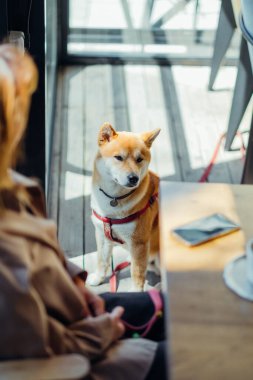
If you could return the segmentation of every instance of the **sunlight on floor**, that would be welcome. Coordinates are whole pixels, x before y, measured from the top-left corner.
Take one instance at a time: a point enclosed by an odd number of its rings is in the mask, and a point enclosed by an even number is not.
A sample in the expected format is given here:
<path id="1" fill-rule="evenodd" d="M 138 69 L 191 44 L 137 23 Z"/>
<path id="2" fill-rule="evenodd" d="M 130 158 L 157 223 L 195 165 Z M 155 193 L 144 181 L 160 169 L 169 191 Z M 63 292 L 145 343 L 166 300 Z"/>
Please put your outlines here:
<path id="1" fill-rule="evenodd" d="M 84 175 L 71 172 L 67 171 L 65 175 L 65 201 L 70 200 L 72 199 L 90 195 L 91 193 L 91 180 L 92 180 L 91 176 Z"/>
<path id="2" fill-rule="evenodd" d="M 91 178 L 94 157 L 97 150 L 97 136 L 100 125 L 105 121 L 110 121 L 117 130 L 118 126 L 114 124 L 117 112 L 123 112 L 122 116 L 128 114 L 129 130 L 137 133 L 161 127 L 161 133 L 152 148 L 152 160 L 150 168 L 164 178 L 173 176 L 176 172 L 175 161 L 178 157 L 173 155 L 175 149 L 169 126 L 171 111 L 166 101 L 167 96 L 162 81 L 161 67 L 157 65 L 127 65 L 122 66 L 122 73 L 125 85 L 121 90 L 125 90 L 126 102 L 123 108 L 114 108 L 115 96 L 112 89 L 116 79 L 113 75 L 114 71 L 110 65 L 98 65 L 86 67 L 69 77 L 68 105 L 67 120 L 67 135 L 65 139 L 67 157 L 65 185 L 65 198 L 69 199 L 90 194 Z M 179 110 L 182 121 L 182 126 L 187 149 L 184 153 L 189 159 L 189 171 L 204 170 L 211 158 L 217 143 L 222 133 L 226 131 L 236 73 L 236 67 L 221 67 L 213 91 L 207 91 L 210 67 L 173 66 L 172 71 Z M 216 164 L 241 159 L 241 151 L 226 152 L 221 148 Z M 241 124 L 240 131 L 245 131 L 250 124 L 252 104 L 251 102 Z M 236 137 L 232 148 L 240 148 L 240 139 Z M 247 133 L 243 136 L 247 143 Z"/>
<path id="3" fill-rule="evenodd" d="M 220 71 L 215 84 L 214 91 L 207 91 L 210 69 L 207 67 L 198 67 L 174 66 L 172 70 L 175 78 L 185 134 L 189 153 L 190 161 L 192 169 L 200 168 L 208 164 L 214 151 L 216 145 L 222 133 L 226 132 L 231 105 L 233 88 L 237 71 L 236 67 L 223 67 Z M 216 163 L 224 162 L 241 158 L 241 151 L 227 152 L 221 149 Z M 241 130 L 244 131 L 250 124 L 251 108 L 250 106 L 241 125 Z M 235 139 L 234 148 L 241 142 Z"/>
<path id="4" fill-rule="evenodd" d="M 171 141 L 168 130 L 168 119 L 166 111 L 166 106 L 164 100 L 164 95 L 161 80 L 160 66 L 147 66 L 127 65 L 125 68 L 126 88 L 130 123 L 132 132 L 137 132 L 137 133 L 158 128 L 161 128 L 161 132 L 152 147 L 152 156 L 151 169 L 158 173 L 161 176 L 173 175 L 175 171 L 173 160 Z"/>

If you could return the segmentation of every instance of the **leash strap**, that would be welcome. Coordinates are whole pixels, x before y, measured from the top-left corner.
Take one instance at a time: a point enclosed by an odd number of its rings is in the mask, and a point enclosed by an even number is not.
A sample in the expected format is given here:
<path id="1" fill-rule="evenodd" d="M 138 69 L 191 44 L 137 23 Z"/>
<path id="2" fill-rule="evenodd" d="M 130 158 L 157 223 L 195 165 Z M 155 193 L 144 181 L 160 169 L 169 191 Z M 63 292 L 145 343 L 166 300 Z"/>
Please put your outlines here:
<path id="1" fill-rule="evenodd" d="M 123 320 L 124 326 L 130 330 L 137 331 L 145 329 L 144 330 L 140 335 L 135 333 L 134 335 L 133 333 L 133 337 L 137 337 L 142 336 L 140 337 L 145 337 L 151 329 L 158 318 L 162 316 L 163 312 L 162 311 L 163 307 L 160 293 L 156 289 L 152 289 L 147 292 L 149 295 L 154 306 L 154 313 L 150 319 L 149 321 L 144 324 L 139 326 L 135 326 Z"/>
<path id="2" fill-rule="evenodd" d="M 109 281 L 110 285 L 110 291 L 114 293 L 117 291 L 117 272 L 118 272 L 130 266 L 130 262 L 125 261 L 117 265 L 115 269 L 112 272 L 112 274 Z"/>
<path id="3" fill-rule="evenodd" d="M 199 180 L 200 183 L 206 182 L 216 161 L 221 145 L 227 133 L 223 133 L 220 137 L 216 146 L 212 157 L 209 163 L 204 172 Z M 246 150 L 241 132 L 237 132 L 236 134 L 239 138 L 240 136 L 241 143 L 241 147 L 240 149 L 242 154 L 242 158 L 244 159 Z"/>

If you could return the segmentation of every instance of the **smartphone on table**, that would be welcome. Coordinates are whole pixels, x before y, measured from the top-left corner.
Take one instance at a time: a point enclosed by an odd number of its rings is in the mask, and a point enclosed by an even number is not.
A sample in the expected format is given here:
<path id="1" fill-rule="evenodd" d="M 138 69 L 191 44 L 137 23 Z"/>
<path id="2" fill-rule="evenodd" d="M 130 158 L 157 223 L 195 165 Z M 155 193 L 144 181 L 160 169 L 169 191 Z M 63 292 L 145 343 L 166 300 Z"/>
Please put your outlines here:
<path id="1" fill-rule="evenodd" d="M 172 235 L 179 241 L 189 246 L 196 246 L 209 241 L 216 238 L 229 234 L 240 229 L 240 225 L 237 223 L 231 220 L 224 215 L 219 213 L 216 213 L 211 215 L 201 218 L 175 228 L 171 231 Z"/>

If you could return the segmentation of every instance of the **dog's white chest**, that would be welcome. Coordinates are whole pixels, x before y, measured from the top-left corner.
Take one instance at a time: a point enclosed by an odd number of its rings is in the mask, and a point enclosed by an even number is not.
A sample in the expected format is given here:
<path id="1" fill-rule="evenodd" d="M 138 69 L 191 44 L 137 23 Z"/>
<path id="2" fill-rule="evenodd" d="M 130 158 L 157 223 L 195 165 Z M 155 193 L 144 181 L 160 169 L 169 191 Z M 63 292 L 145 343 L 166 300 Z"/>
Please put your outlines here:
<path id="1" fill-rule="evenodd" d="M 136 229 L 137 220 L 127 221 L 125 216 L 131 213 L 129 210 L 135 205 L 136 199 L 126 203 L 125 201 L 123 205 L 119 204 L 114 207 L 110 204 L 111 199 L 105 197 L 98 187 L 94 187 L 91 196 L 91 206 L 94 211 L 98 214 L 98 218 L 93 214 L 92 220 L 99 234 L 101 239 L 105 239 L 110 240 L 115 243 L 118 243 L 117 238 L 125 243 L 131 248 L 132 237 Z M 121 220 L 123 222 L 119 224 L 110 223 L 113 219 Z M 105 217 L 109 222 L 102 221 L 99 216 Z M 116 240 L 110 239 L 110 235 L 116 238 Z M 110 229 L 110 233 L 108 233 L 108 229 Z"/>

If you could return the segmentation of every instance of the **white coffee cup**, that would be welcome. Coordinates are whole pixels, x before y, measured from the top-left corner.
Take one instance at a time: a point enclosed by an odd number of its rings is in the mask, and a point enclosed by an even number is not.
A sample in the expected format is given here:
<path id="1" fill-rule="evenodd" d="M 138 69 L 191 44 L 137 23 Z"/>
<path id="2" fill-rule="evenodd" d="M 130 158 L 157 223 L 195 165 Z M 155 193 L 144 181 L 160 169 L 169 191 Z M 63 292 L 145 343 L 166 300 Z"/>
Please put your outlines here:
<path id="1" fill-rule="evenodd" d="M 249 240 L 246 245 L 246 273 L 248 281 L 253 285 L 253 238 Z"/>

